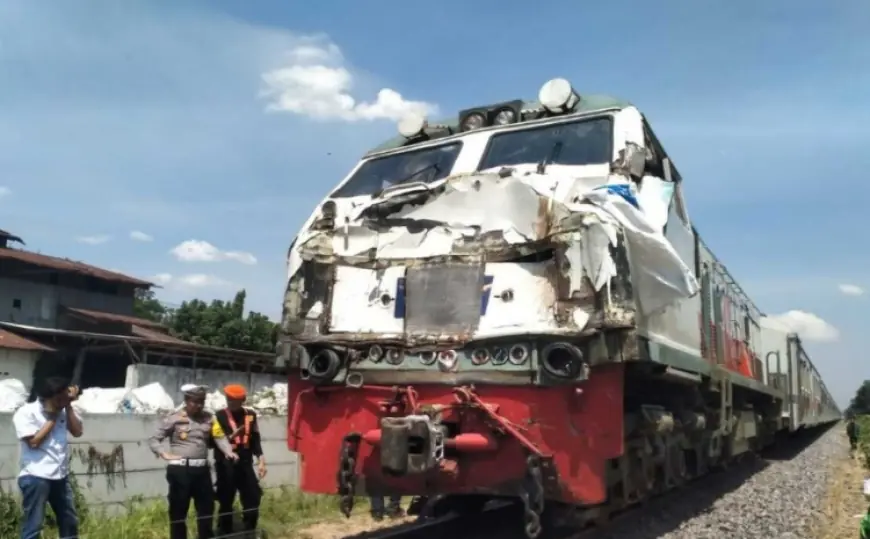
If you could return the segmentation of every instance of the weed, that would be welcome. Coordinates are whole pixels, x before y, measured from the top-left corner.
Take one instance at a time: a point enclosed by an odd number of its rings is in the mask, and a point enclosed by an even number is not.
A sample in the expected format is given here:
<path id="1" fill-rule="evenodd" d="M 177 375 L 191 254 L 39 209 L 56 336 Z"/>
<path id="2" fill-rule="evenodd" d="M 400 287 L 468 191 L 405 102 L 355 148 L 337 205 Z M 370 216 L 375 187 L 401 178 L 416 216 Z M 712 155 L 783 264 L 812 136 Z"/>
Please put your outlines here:
<path id="1" fill-rule="evenodd" d="M 5 490 L 0 487 L 0 537 L 16 537 L 20 532 L 20 526 L 22 522 L 22 511 L 18 500 L 13 493 Z"/>
<path id="2" fill-rule="evenodd" d="M 111 512 L 88 506 L 74 474 L 70 474 L 70 479 L 80 524 L 80 535 L 89 539 L 164 539 L 168 536 L 169 522 L 165 499 L 148 500 L 137 497 L 128 500 L 123 507 Z M 270 536 L 277 536 L 314 522 L 330 518 L 335 518 L 338 514 L 337 500 L 334 496 L 305 494 L 294 488 L 283 487 L 267 490 L 264 494 L 260 509 L 261 527 L 270 532 Z M 0 538 L 16 537 L 20 532 L 22 511 L 17 493 L 0 490 Z M 49 509 L 46 516 L 46 529 L 44 535 L 45 539 L 58 539 L 54 516 Z M 357 503 L 358 511 L 363 514 L 368 508 L 368 500 L 361 499 Z M 192 508 L 188 518 L 188 530 L 195 530 L 195 518 Z"/>
<path id="3" fill-rule="evenodd" d="M 859 427 L 859 432 L 858 449 L 863 457 L 865 469 L 866 468 L 870 469 L 870 416 L 867 415 L 857 416 L 857 423 Z"/>

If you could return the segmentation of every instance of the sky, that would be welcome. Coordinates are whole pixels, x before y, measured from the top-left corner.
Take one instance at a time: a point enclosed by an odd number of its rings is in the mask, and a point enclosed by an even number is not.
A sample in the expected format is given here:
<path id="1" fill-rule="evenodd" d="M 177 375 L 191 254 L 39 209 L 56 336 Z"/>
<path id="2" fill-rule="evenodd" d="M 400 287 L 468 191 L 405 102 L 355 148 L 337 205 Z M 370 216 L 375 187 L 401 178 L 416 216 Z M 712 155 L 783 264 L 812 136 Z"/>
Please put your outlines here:
<path id="1" fill-rule="evenodd" d="M 568 77 L 580 93 L 610 93 L 635 103 L 646 116 L 683 176 L 690 217 L 705 239 L 763 311 L 800 331 L 812 357 L 839 403 L 846 404 L 862 379 L 870 379 L 866 326 L 870 318 L 870 248 L 865 236 L 870 198 L 870 35 L 866 31 L 870 2 L 856 1 L 621 2 L 581 3 L 553 0 L 535 9 L 514 0 L 440 1 L 438 11 L 418 1 L 379 0 L 377 11 L 368 3 L 345 0 L 314 2 L 211 0 L 79 0 L 75 2 L 4 0 L 0 9 L 0 227 L 22 236 L 31 250 L 78 259 L 155 281 L 160 299 L 174 304 L 188 298 L 230 298 L 240 287 L 248 290 L 248 307 L 276 318 L 280 314 L 288 245 L 317 202 L 338 183 L 365 151 L 395 134 L 396 121 L 410 109 L 446 116 L 470 106 L 536 96 L 540 85 L 552 77 Z"/>

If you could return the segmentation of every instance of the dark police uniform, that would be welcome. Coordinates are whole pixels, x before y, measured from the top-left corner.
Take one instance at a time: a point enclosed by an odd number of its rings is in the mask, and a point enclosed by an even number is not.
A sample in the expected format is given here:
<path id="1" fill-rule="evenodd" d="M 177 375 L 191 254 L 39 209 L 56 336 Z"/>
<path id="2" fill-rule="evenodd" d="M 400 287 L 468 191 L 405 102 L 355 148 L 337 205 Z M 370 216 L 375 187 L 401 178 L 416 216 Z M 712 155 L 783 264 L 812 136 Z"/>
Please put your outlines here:
<path id="1" fill-rule="evenodd" d="M 213 539 L 214 494 L 208 456 L 208 447 L 216 442 L 224 442 L 218 445 L 226 445 L 226 440 L 212 440 L 213 434 L 214 415 L 204 410 L 194 418 L 182 410 L 166 416 L 149 440 L 149 448 L 158 456 L 162 451 L 161 443 L 164 439 L 169 438 L 169 453 L 180 459 L 167 461 L 166 476 L 169 488 L 168 498 L 170 525 L 170 539 L 187 539 L 186 520 L 191 501 L 193 501 L 197 517 L 198 539 Z M 204 390 L 187 390 L 185 396 L 204 397 Z"/>
<path id="2" fill-rule="evenodd" d="M 243 523 L 246 531 L 256 530 L 262 493 L 253 465 L 255 457 L 259 459 L 263 455 L 259 425 L 256 412 L 250 408 L 244 407 L 234 413 L 227 408 L 217 411 L 212 434 L 216 439 L 226 436 L 240 429 L 239 434 L 229 439 L 230 445 L 239 458 L 236 462 L 229 462 L 222 452 L 216 448 L 214 453 L 217 483 L 216 492 L 219 505 L 218 528 L 220 534 L 233 534 L 233 501 L 238 491 L 243 511 Z"/>

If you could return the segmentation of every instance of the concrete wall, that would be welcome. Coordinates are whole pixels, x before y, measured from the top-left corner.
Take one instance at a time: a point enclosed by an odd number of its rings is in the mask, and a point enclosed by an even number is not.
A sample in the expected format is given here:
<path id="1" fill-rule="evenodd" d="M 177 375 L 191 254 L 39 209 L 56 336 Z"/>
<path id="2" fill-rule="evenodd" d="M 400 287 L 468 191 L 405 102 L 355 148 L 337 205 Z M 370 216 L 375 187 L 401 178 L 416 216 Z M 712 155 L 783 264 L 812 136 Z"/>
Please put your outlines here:
<path id="1" fill-rule="evenodd" d="M 73 452 L 71 470 L 76 474 L 86 497 L 91 504 L 111 510 L 120 508 L 124 501 L 139 496 L 148 499 L 166 497 L 165 465 L 148 450 L 146 440 L 157 426 L 159 418 L 154 416 L 119 415 L 91 415 L 83 417 L 85 433 L 81 439 L 71 439 Z M 286 444 L 286 417 L 276 416 L 260 417 L 264 452 L 269 468 L 263 487 L 294 486 L 298 484 L 297 456 L 288 450 Z M 16 478 L 18 473 L 19 446 L 12 423 L 12 414 L 4 413 L 0 415 L 0 486 L 7 492 L 18 493 Z M 119 461 L 124 466 L 116 465 L 113 474 L 98 466 L 89 473 L 87 454 L 91 447 L 107 455 L 117 446 L 122 446 L 123 456 Z"/>
<path id="2" fill-rule="evenodd" d="M 34 367 L 39 356 L 40 352 L 0 348 L 0 380 L 7 379 L 16 379 L 24 383 L 28 390 L 31 388 L 33 376 Z"/>
<path id="3" fill-rule="evenodd" d="M 249 393 L 255 393 L 261 389 L 271 386 L 279 382 L 287 383 L 287 377 L 283 375 L 208 370 L 202 369 L 185 369 L 178 367 L 169 367 L 162 365 L 147 365 L 140 364 L 127 366 L 127 379 L 124 385 L 127 389 L 131 389 L 148 385 L 158 381 L 177 404 L 183 400 L 181 393 L 181 386 L 194 383 L 209 386 L 213 391 L 218 390 L 228 384 L 241 384 L 247 388 Z"/>
<path id="4" fill-rule="evenodd" d="M 35 326 L 56 328 L 58 305 L 125 314 L 133 314 L 133 295 L 112 295 L 28 281 L 0 278 L 0 320 Z M 12 308 L 15 299 L 20 300 L 20 308 Z"/>

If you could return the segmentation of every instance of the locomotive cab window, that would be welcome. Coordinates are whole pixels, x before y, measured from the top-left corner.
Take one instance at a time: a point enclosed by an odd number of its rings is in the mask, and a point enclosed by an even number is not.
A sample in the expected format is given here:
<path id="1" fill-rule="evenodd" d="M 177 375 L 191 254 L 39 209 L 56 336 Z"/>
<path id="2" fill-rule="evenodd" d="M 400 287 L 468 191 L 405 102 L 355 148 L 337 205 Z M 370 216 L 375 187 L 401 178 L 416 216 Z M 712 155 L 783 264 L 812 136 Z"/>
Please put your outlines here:
<path id="1" fill-rule="evenodd" d="M 499 133 L 492 136 L 478 168 L 482 170 L 500 166 L 512 166 L 534 164 L 545 162 L 549 164 L 575 166 L 609 163 L 612 159 L 612 142 L 613 123 L 611 117 L 601 117 L 566 123 L 553 124 L 527 129 Z"/>
<path id="2" fill-rule="evenodd" d="M 462 147 L 462 142 L 454 143 L 376 158 L 362 164 L 347 182 L 332 193 L 330 198 L 339 198 L 374 195 L 387 188 L 407 183 L 431 183 L 445 178 L 450 174 Z"/>

